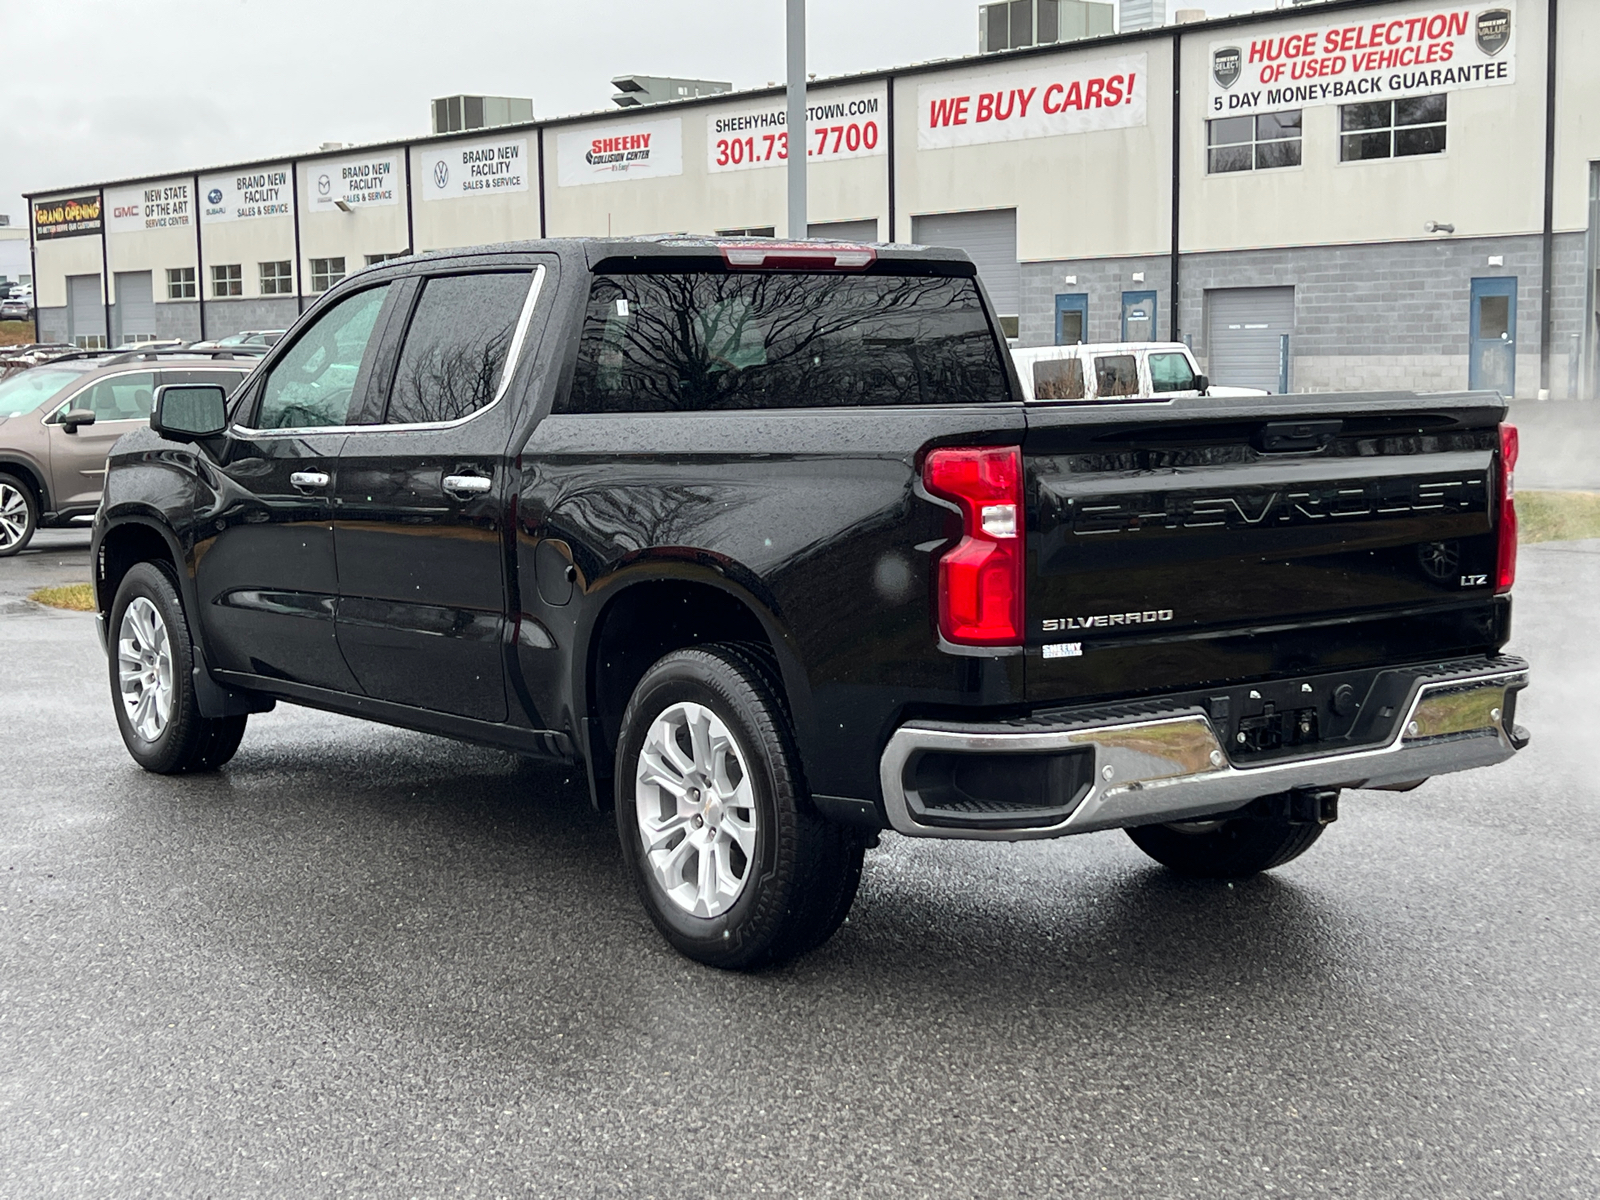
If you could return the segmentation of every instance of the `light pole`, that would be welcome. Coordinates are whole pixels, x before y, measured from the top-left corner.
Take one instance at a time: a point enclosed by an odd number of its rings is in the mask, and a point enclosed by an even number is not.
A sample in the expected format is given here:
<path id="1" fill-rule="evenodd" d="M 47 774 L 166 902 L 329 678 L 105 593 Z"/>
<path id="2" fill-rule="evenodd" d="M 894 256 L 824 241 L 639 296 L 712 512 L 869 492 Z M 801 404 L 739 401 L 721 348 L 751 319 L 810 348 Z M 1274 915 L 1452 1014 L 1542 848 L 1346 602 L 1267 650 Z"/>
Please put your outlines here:
<path id="1" fill-rule="evenodd" d="M 786 122 L 788 151 L 787 160 L 787 234 L 790 239 L 803 239 L 808 236 L 806 171 L 808 152 L 806 112 L 806 79 L 805 0 L 787 0 L 787 107 Z"/>

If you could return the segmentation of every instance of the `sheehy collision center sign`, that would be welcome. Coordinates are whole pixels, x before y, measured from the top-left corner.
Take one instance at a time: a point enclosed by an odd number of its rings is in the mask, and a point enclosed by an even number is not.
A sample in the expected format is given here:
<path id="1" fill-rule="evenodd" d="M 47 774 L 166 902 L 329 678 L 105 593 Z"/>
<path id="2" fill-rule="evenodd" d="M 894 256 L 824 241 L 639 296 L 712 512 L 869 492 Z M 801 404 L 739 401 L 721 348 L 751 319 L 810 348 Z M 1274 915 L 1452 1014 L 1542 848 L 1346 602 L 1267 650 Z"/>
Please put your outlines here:
<path id="1" fill-rule="evenodd" d="M 681 175 L 683 170 L 681 117 L 653 121 L 613 122 L 559 133 L 557 141 L 558 179 L 559 187 Z"/>
<path id="2" fill-rule="evenodd" d="M 918 149 L 933 149 L 1146 125 L 1147 55 L 1137 54 L 1117 57 L 1072 59 L 1039 68 L 951 78 L 918 87 Z"/>
<path id="3" fill-rule="evenodd" d="M 807 96 L 807 156 L 815 162 L 882 155 L 887 153 L 886 118 L 887 100 L 884 86 L 870 88 L 813 92 Z M 787 107 L 782 99 L 736 108 L 718 108 L 706 117 L 707 169 L 713 173 L 781 165 L 788 158 Z"/>
<path id="4" fill-rule="evenodd" d="M 394 155 L 377 156 L 315 161 L 305 164 L 303 171 L 314 211 L 326 211 L 336 208 L 340 200 L 351 208 L 399 204 L 399 158 Z"/>
<path id="5" fill-rule="evenodd" d="M 1258 112 L 1424 95 L 1514 82 L 1514 8 L 1502 5 L 1454 7 L 1425 6 L 1383 14 L 1382 19 L 1299 22 L 1269 37 L 1210 43 L 1209 113 Z"/>
<path id="6" fill-rule="evenodd" d="M 290 168 L 286 165 L 254 167 L 235 172 L 214 174 L 201 179 L 201 219 L 204 224 L 278 216 L 290 216 L 294 212 Z"/>
<path id="7" fill-rule="evenodd" d="M 194 211 L 191 181 L 187 179 L 138 185 L 106 191 L 105 204 L 109 217 L 107 228 L 113 234 L 169 228 L 192 228 Z"/>
<path id="8" fill-rule="evenodd" d="M 500 192 L 526 192 L 529 187 L 528 139 L 523 138 L 451 143 L 421 148 L 415 163 L 421 181 L 420 192 L 425 201 L 479 196 Z"/>

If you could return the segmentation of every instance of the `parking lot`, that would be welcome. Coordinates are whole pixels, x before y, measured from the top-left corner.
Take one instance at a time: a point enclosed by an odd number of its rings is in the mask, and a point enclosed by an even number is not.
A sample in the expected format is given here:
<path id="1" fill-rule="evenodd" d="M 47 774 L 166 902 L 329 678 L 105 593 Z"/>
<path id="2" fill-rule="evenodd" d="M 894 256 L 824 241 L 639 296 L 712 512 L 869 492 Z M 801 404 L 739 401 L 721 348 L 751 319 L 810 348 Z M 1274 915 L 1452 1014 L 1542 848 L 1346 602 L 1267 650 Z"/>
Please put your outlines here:
<path id="1" fill-rule="evenodd" d="M 1596 815 L 1600 800 L 1592 610 L 1600 575 L 1600 541 L 1524 548 L 1514 645 L 1536 672 L 1518 716 L 1535 734 L 1531 749 L 1500 769 L 1435 780 L 1414 793 L 1346 793 L 1341 819 L 1307 856 L 1239 886 L 1179 882 L 1116 833 L 1014 846 L 883 839 L 849 923 L 826 947 L 785 970 L 754 976 L 725 975 L 679 959 L 651 929 L 624 876 L 609 819 L 594 815 L 570 771 L 289 706 L 255 719 L 237 758 L 218 775 L 163 779 L 135 768 L 118 739 L 91 616 L 40 609 L 23 598 L 33 587 L 87 578 L 87 533 L 44 532 L 27 554 L 0 563 L 0 705 L 6 749 L 0 808 L 0 1196 L 480 1195 L 485 1196 L 1593 1196 L 1600 1188 Z"/>

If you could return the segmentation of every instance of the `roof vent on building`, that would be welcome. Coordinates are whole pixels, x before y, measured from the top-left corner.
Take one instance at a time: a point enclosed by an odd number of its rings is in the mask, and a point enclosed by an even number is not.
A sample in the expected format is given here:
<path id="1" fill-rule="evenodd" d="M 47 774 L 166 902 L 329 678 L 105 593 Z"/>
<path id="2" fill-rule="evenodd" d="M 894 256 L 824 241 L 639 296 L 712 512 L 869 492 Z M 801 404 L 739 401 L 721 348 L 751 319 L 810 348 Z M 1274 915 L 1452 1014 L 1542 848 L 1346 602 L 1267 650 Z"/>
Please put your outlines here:
<path id="1" fill-rule="evenodd" d="M 1205 9 L 1199 8 L 1180 8 L 1173 11 L 1173 24 L 1179 25 L 1203 22 L 1209 17 Z"/>
<path id="2" fill-rule="evenodd" d="M 0 214 L 0 227 L 5 227 L 10 225 L 10 216 L 6 214 Z"/>
<path id="3" fill-rule="evenodd" d="M 355 144 L 338 141 L 325 141 L 318 144 L 318 152 L 325 152 L 343 150 Z"/>
<path id="4" fill-rule="evenodd" d="M 625 75 L 612 78 L 611 83 L 617 90 L 611 100 L 619 107 L 626 108 L 705 95 L 721 94 L 733 91 L 731 82 L 669 77 L 655 77 L 639 75 Z"/>
<path id="5" fill-rule="evenodd" d="M 1078 0 L 1010 0 L 979 6 L 979 49 L 981 53 L 1068 42 L 1112 33 L 1114 29 L 1114 8 L 1112 4 Z"/>
<path id="6" fill-rule="evenodd" d="M 528 98 L 468 95 L 456 95 L 432 100 L 431 105 L 433 133 L 440 134 L 531 122 L 533 118 L 533 100 Z"/>

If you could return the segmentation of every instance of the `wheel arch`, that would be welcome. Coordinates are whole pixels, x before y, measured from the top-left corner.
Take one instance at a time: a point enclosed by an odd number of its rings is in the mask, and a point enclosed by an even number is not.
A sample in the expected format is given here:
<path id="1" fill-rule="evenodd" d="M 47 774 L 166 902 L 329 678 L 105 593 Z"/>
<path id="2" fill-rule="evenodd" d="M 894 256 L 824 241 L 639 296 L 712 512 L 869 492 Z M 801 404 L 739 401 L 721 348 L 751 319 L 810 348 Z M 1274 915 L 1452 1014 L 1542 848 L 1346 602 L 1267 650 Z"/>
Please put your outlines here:
<path id="1" fill-rule="evenodd" d="M 42 522 L 44 513 L 52 511 L 48 489 L 43 472 L 38 465 L 28 459 L 12 455 L 0 454 L 0 472 L 13 475 L 21 479 L 23 483 L 32 489 Z"/>
<path id="2" fill-rule="evenodd" d="M 108 617 L 122 579 L 133 566 L 141 562 L 163 562 L 170 568 L 187 611 L 194 613 L 195 593 L 192 580 L 182 566 L 187 560 L 176 536 L 160 522 L 144 514 L 129 514 L 108 519 L 104 532 L 96 538 L 93 566 L 96 602 L 99 612 Z"/>
<path id="3" fill-rule="evenodd" d="M 582 720 L 578 739 L 588 767 L 592 803 L 601 810 L 610 807 L 610 787 L 621 716 L 637 684 L 651 665 L 672 651 L 711 642 L 740 644 L 766 672 L 800 735 L 810 713 L 809 682 L 784 621 L 754 589 L 729 576 L 735 573 L 721 566 L 642 563 L 606 578 L 589 598 L 594 616 L 580 628 L 579 653 L 574 657 L 572 687 L 574 710 Z"/>

